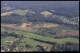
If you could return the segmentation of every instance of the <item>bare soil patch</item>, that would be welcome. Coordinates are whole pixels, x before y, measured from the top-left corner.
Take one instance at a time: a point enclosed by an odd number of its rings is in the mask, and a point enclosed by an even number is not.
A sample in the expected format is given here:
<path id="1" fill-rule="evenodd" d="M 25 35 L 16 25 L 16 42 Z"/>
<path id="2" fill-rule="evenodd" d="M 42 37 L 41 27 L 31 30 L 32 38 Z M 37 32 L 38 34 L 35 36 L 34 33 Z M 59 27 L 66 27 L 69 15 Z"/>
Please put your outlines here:
<path id="1" fill-rule="evenodd" d="M 4 12 L 6 13 L 1 13 L 1 16 L 4 16 L 12 14 L 12 12 Z"/>
<path id="2" fill-rule="evenodd" d="M 43 14 L 45 16 L 53 14 L 52 13 L 47 11 L 44 11 L 40 13 Z"/>
<path id="3" fill-rule="evenodd" d="M 24 28 L 31 25 L 31 23 L 24 23 L 19 27 L 23 27 Z"/>

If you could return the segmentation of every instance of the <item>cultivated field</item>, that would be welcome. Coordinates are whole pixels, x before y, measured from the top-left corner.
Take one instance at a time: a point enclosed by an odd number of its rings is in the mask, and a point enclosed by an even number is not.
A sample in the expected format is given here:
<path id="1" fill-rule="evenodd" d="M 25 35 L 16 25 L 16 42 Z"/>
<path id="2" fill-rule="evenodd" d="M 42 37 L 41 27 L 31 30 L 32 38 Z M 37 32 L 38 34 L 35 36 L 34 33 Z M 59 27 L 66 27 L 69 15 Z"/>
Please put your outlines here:
<path id="1" fill-rule="evenodd" d="M 18 45 L 20 46 L 24 46 L 22 50 L 24 49 L 25 50 L 26 49 L 25 46 L 27 44 L 31 45 L 33 47 L 27 50 L 29 50 L 33 51 L 34 50 L 36 46 L 41 44 L 41 42 L 35 41 L 31 39 L 27 38 L 24 39 L 20 41 L 23 42 Z"/>
<path id="2" fill-rule="evenodd" d="M 57 27 L 58 25 L 59 24 L 55 24 L 47 23 L 42 26 L 48 28 L 53 27 Z"/>
<path id="3" fill-rule="evenodd" d="M 73 36 L 79 35 L 79 31 L 69 30 L 62 30 L 62 32 L 58 33 L 63 36 L 66 35 L 75 35 Z"/>
<path id="4" fill-rule="evenodd" d="M 79 43 L 79 40 L 75 38 L 67 38 L 57 39 L 46 37 L 39 35 L 31 33 L 25 31 L 25 32 L 21 30 L 15 30 L 17 29 L 13 30 L 11 30 L 18 34 L 22 34 L 27 37 L 30 38 L 34 38 L 46 41 L 56 42 L 60 43 L 71 42 Z M 74 40 L 74 41 L 73 42 L 73 40 Z"/>
<path id="5" fill-rule="evenodd" d="M 23 15 L 27 14 L 28 10 L 12 10 L 14 11 L 10 11 L 16 14 Z"/>
<path id="6" fill-rule="evenodd" d="M 1 16 L 4 16 L 9 15 L 15 13 L 16 14 L 23 15 L 27 14 L 28 10 L 13 10 L 13 11 L 2 13 L 1 12 Z"/>
<path id="7" fill-rule="evenodd" d="M 51 23 L 43 23 L 39 24 L 34 24 L 33 27 L 35 28 L 46 27 L 46 28 L 55 27 L 59 26 L 59 24 Z"/>
<path id="8" fill-rule="evenodd" d="M 28 49 L 27 50 L 33 51 L 36 48 L 37 45 L 40 45 L 40 44 L 44 46 L 48 46 L 48 47 L 51 47 L 51 45 L 45 44 L 44 43 L 33 40 L 29 38 L 36 38 L 36 39 L 44 40 L 44 41 L 57 42 L 61 44 L 66 42 L 74 42 L 74 43 L 79 43 L 79 40 L 75 38 L 61 38 L 61 39 L 54 39 L 54 38 L 45 37 L 37 34 L 30 33 L 26 31 L 25 30 L 23 31 L 23 30 L 21 30 L 20 29 L 18 30 L 18 29 L 16 30 L 16 28 L 14 28 L 14 30 L 11 29 L 11 30 L 9 30 L 10 32 L 14 32 L 18 34 L 23 35 L 27 37 L 21 40 L 21 43 L 20 43 L 17 45 L 19 47 L 19 49 L 21 49 L 21 50 L 26 50 L 25 45 L 28 44 L 32 46 L 32 48 Z M 13 41 L 16 40 L 17 38 L 11 36 L 8 36 L 2 39 L 1 39 L 1 44 L 6 44 L 6 42 L 5 42 L 6 40 L 12 40 Z M 3 26 L 2 28 L 3 28 L 6 30 Z M 8 29 L 7 32 L 8 32 Z M 3 30 L 3 29 L 1 31 Z M 73 41 L 73 40 L 75 40 Z M 42 43 L 42 44 L 41 43 Z"/>
<path id="9" fill-rule="evenodd" d="M 6 13 L 1 13 L 1 16 L 4 16 L 12 14 L 14 12 L 4 12 Z"/>
<path id="10" fill-rule="evenodd" d="M 7 36 L 9 37 L 6 37 L 2 39 L 1 40 L 1 44 L 6 44 L 6 41 L 11 40 L 13 41 L 17 39 L 16 38 L 12 36 Z"/>
<path id="11" fill-rule="evenodd" d="M 53 14 L 47 11 L 44 11 L 40 13 L 43 14 L 46 18 L 47 15 L 51 15 Z"/>

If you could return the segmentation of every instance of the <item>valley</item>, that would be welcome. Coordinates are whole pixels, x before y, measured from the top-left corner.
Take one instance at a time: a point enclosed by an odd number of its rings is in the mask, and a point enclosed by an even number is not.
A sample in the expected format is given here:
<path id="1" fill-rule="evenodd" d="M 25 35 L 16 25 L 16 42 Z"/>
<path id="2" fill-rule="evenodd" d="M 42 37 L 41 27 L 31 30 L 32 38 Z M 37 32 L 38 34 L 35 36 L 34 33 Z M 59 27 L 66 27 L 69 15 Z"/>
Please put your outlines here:
<path id="1" fill-rule="evenodd" d="M 38 1 L 33 2 L 27 1 L 29 2 L 16 2 L 15 0 L 15 3 L 10 1 L 11 2 L 7 2 L 3 1 L 5 2 L 2 1 L 1 8 L 1 52 L 36 52 L 36 51 L 40 52 L 44 52 L 49 51 L 49 52 L 54 51 L 56 52 L 60 51 L 64 52 L 65 51 L 79 51 L 79 22 L 78 7 L 78 3 L 76 2 L 49 2 L 51 1 L 47 2 L 46 1 L 42 2 L 38 2 Z M 34 3 L 33 4 L 33 5 L 30 4 Z M 22 4 L 23 3 L 25 4 Z"/>

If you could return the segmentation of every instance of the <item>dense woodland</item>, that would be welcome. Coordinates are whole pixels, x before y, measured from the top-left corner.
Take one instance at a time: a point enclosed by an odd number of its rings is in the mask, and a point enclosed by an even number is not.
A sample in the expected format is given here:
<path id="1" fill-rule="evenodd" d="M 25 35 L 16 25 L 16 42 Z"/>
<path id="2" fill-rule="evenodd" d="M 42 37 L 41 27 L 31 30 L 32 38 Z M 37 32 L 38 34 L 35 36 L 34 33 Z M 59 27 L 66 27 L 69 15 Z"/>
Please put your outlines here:
<path id="1" fill-rule="evenodd" d="M 8 36 L 12 36 L 16 38 L 22 38 L 20 39 L 25 38 L 25 36 L 17 34 L 14 32 L 10 33 L 3 31 L 5 32 L 1 32 L 1 38 L 4 38 Z"/>
<path id="2" fill-rule="evenodd" d="M 52 12 L 55 14 L 66 16 L 67 18 L 71 18 L 74 17 L 79 16 L 79 10 L 78 12 L 79 8 L 78 9 L 79 6 L 78 1 L 74 2 L 75 1 L 65 1 L 67 2 L 62 1 L 58 2 L 60 1 L 54 2 L 56 1 L 51 2 L 51 1 L 46 2 L 48 1 L 42 1 L 44 2 L 40 1 L 35 2 L 37 1 L 32 2 L 28 1 L 26 2 L 22 1 L 22 2 L 17 1 L 19 2 L 15 1 L 14 2 L 12 1 L 8 2 L 4 1 L 4 3 L 2 0 L 1 4 L 2 2 L 1 7 L 5 6 L 3 4 L 5 3 L 11 6 L 16 8 L 17 9 L 24 9 L 22 10 L 26 9 L 30 9 L 36 12 L 39 12 L 49 10 L 47 11 L 54 10 L 58 12 Z M 14 3 L 15 3 L 15 4 L 14 5 Z M 27 6 L 27 7 L 26 8 L 26 6 Z M 44 6 L 45 6 L 45 7 L 44 8 Z M 77 6 L 78 6 L 78 7 L 77 8 Z"/>

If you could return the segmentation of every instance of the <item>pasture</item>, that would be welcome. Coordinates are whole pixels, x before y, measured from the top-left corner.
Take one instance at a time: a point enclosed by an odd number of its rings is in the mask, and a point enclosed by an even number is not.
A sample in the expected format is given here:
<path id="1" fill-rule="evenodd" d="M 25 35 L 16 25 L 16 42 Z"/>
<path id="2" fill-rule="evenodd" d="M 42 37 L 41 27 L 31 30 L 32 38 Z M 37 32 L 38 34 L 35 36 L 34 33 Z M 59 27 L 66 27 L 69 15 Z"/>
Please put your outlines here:
<path id="1" fill-rule="evenodd" d="M 12 36 L 8 36 L 2 39 L 1 40 L 1 44 L 6 44 L 7 39 L 8 40 L 12 40 L 12 41 L 16 40 L 16 38 Z"/>
<path id="2" fill-rule="evenodd" d="M 27 50 L 29 50 L 33 51 L 36 47 L 36 46 L 41 44 L 43 42 L 36 41 L 29 38 L 35 38 L 41 40 L 47 41 L 60 43 L 61 44 L 66 42 L 70 42 L 79 43 L 79 40 L 75 38 L 64 38 L 58 39 L 54 38 L 46 37 L 36 34 L 31 33 L 26 31 L 21 30 L 17 30 L 14 28 L 15 29 L 10 31 L 13 32 L 14 32 L 18 34 L 26 36 L 27 37 L 23 39 L 22 38 L 21 43 L 18 44 L 18 46 L 22 51 L 23 49 L 26 50 L 28 49 L 24 47 L 26 46 L 24 45 L 28 44 L 32 46 L 33 47 Z M 12 41 L 16 40 L 16 38 L 11 36 L 7 36 L 9 37 L 6 37 L 2 39 L 1 40 L 1 44 L 5 44 L 5 41 L 8 40 L 14 40 Z M 2 26 L 2 28 L 3 28 L 3 27 Z M 43 45 L 44 45 L 44 44 L 43 43 Z M 51 46 L 50 45 L 50 47 L 51 47 Z"/>
<path id="3" fill-rule="evenodd" d="M 52 15 L 52 13 L 47 11 L 44 11 L 40 13 L 42 14 L 46 17 L 48 15 Z"/>
<path id="4" fill-rule="evenodd" d="M 16 14 L 23 15 L 27 14 L 28 10 L 13 10 L 12 12 Z"/>
<path id="5" fill-rule="evenodd" d="M 79 40 L 75 38 L 66 38 L 56 39 L 48 37 L 46 37 L 36 34 L 31 33 L 24 31 L 26 32 L 18 30 L 14 29 L 16 30 L 11 30 L 18 34 L 20 34 L 26 36 L 28 38 L 34 38 L 46 41 L 56 42 L 60 43 L 71 42 L 79 43 Z M 73 42 L 73 40 L 74 40 L 74 41 Z"/>
<path id="6" fill-rule="evenodd" d="M 21 46 L 25 46 L 23 48 L 24 50 L 28 48 L 25 47 L 26 44 L 28 44 L 32 46 L 32 48 L 28 49 L 32 51 L 36 48 L 36 46 L 41 44 L 41 42 L 35 41 L 31 39 L 27 38 L 21 40 L 22 43 L 19 44 L 19 48 Z"/>
<path id="7" fill-rule="evenodd" d="M 14 13 L 15 14 L 23 15 L 23 16 L 28 13 L 28 10 L 13 10 L 13 11 L 2 13 L 1 12 L 1 16 L 3 16 L 10 15 Z"/>
<path id="8" fill-rule="evenodd" d="M 60 43 L 71 42 L 79 43 L 79 40 L 75 38 L 64 38 L 58 39 L 47 37 L 42 36 L 40 35 L 27 32 L 26 31 L 18 30 L 14 29 L 16 30 L 10 30 L 12 31 L 16 32 L 15 33 L 23 35 L 27 37 L 28 38 L 34 38 L 46 41 L 56 42 Z M 73 40 L 74 40 L 74 41 L 73 42 Z"/>
<path id="9" fill-rule="evenodd" d="M 1 31 L 5 31 L 6 30 L 2 27 L 1 26 Z"/>

